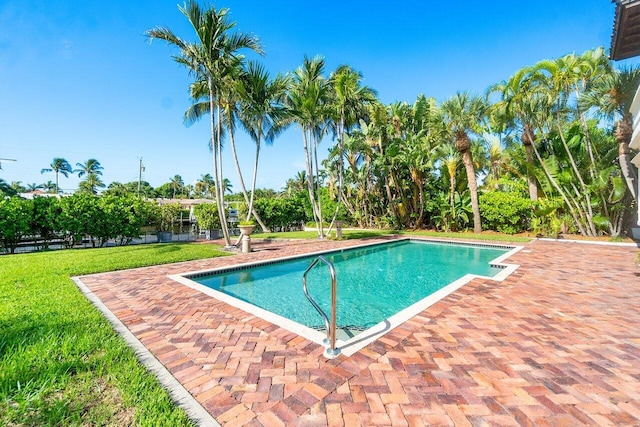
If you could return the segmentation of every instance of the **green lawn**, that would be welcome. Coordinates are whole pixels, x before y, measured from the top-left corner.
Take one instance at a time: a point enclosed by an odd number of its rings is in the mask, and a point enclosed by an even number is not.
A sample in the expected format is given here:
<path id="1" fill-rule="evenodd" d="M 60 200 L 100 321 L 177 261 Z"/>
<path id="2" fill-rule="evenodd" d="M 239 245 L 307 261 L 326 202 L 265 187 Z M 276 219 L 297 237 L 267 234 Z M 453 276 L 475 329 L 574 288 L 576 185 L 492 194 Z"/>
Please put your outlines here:
<path id="1" fill-rule="evenodd" d="M 404 235 L 409 237 L 414 236 L 421 236 L 439 238 L 457 238 L 471 240 L 491 241 L 512 242 L 529 242 L 531 239 L 527 237 L 515 236 L 504 234 L 476 234 L 471 232 L 449 233 L 433 231 L 409 231 L 387 230 L 375 230 L 345 229 L 343 232 L 343 238 L 348 240 L 361 238 L 383 236 L 385 235 L 396 234 Z M 295 232 L 263 233 L 256 233 L 252 234 L 252 238 L 260 238 L 303 239 L 311 239 L 317 237 L 317 231 L 299 231 Z M 335 230 L 332 230 L 331 236 L 335 237 Z"/>
<path id="2" fill-rule="evenodd" d="M 152 374 L 139 364 L 133 352 L 70 280 L 71 276 L 226 255 L 210 244 L 163 244 L 97 249 L 71 250 L 0 256 L 0 425 L 119 425 L 179 426 L 191 424 L 183 411 L 175 406 Z"/>

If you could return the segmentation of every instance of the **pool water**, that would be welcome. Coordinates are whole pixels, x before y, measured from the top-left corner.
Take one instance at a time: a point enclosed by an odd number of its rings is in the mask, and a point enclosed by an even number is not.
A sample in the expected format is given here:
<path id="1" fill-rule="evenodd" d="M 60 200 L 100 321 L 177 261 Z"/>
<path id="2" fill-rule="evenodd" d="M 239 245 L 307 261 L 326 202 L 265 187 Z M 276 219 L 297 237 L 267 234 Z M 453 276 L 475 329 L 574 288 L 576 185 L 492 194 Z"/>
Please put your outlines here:
<path id="1" fill-rule="evenodd" d="M 491 277 L 503 270 L 491 266 L 490 262 L 512 249 L 406 240 L 338 251 L 322 254 L 325 258 L 334 264 L 337 281 L 337 324 L 339 328 L 354 330 L 364 330 L 382 321 L 462 277 L 467 274 L 472 274 Z M 317 255 L 307 257 L 234 270 L 202 277 L 191 277 L 193 281 L 247 302 L 314 329 L 325 329 L 322 319 L 305 297 L 302 288 L 302 277 L 304 272 Z M 331 299 L 331 281 L 328 267 L 320 263 L 306 276 L 309 293 L 323 310 L 329 315 Z"/>

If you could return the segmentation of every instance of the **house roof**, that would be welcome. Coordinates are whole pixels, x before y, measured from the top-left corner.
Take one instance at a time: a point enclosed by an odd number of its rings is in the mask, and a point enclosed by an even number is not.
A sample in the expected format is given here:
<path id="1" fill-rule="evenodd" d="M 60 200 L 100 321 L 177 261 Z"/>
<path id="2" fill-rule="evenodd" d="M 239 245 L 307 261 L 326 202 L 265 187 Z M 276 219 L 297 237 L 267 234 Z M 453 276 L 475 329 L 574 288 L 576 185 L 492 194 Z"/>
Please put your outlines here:
<path id="1" fill-rule="evenodd" d="M 640 55 L 640 0 L 611 0 L 616 3 L 616 8 L 612 38 L 610 58 L 614 60 L 620 60 Z"/>

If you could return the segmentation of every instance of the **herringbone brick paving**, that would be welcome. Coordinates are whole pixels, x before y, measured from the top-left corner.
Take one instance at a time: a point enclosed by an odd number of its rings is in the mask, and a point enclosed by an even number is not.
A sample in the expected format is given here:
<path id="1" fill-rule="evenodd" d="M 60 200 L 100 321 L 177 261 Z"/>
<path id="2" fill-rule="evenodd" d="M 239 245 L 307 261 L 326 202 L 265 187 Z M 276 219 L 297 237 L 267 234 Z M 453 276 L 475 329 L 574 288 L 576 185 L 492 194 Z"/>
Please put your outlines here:
<path id="1" fill-rule="evenodd" d="M 534 241 L 505 261 L 521 267 L 503 282 L 476 279 L 350 357 L 341 356 L 331 361 L 322 358 L 322 347 L 264 320 L 168 279 L 168 275 L 355 244 L 359 242 L 304 242 L 257 244 L 255 253 L 82 277 L 83 281 L 222 425 L 381 426 L 432 426 L 533 425 L 537 426 L 614 425 L 640 425 L 640 271 L 633 261 L 638 248 L 559 242 Z"/>

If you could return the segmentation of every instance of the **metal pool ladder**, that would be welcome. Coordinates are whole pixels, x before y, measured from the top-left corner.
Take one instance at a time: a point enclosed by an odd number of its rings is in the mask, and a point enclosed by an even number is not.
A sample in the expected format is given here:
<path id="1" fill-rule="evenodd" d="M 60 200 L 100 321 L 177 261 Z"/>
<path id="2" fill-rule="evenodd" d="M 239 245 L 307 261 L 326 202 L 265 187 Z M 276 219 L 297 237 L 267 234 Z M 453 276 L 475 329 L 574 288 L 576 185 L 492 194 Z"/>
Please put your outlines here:
<path id="1" fill-rule="evenodd" d="M 339 354 L 340 350 L 336 348 L 336 317 L 337 295 L 337 286 L 335 269 L 332 263 L 322 256 L 318 256 L 309 266 L 305 271 L 303 275 L 303 290 L 306 297 L 323 319 L 327 333 L 327 337 L 323 341 L 327 347 L 324 353 L 327 358 L 334 358 Z M 306 276 L 311 269 L 321 261 L 329 267 L 331 276 L 331 322 L 320 307 L 308 293 Z"/>

